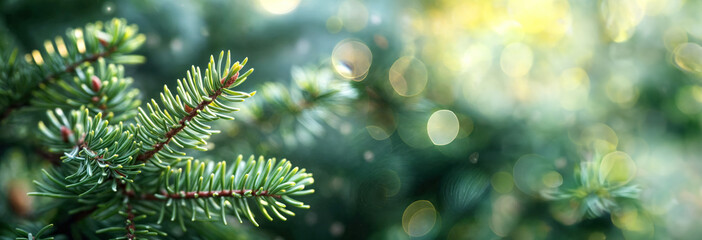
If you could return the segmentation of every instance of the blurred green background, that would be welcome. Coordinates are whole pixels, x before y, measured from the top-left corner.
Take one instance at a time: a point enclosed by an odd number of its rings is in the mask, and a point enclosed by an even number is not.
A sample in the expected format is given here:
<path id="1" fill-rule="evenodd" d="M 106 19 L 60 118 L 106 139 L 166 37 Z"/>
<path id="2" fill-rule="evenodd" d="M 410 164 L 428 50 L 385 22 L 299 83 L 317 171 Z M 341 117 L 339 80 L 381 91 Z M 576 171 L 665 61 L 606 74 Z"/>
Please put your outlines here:
<path id="1" fill-rule="evenodd" d="M 212 138 L 212 150 L 195 156 L 214 160 L 229 159 L 238 154 L 285 158 L 315 174 L 315 194 L 301 199 L 313 207 L 284 222 L 265 223 L 257 230 L 247 223 L 230 226 L 241 238 L 305 239 L 693 239 L 702 234 L 702 174 L 700 127 L 702 123 L 702 14 L 702 2 L 687 0 L 494 0 L 398 0 L 392 1 L 332 0 L 180 1 L 72 1 L 0 0 L 0 20 L 4 35 L 14 39 L 23 54 L 42 47 L 43 41 L 90 22 L 118 17 L 137 25 L 148 41 L 138 52 L 146 57 L 147 63 L 126 68 L 145 100 L 158 96 L 164 84 L 172 87 L 191 65 L 203 66 L 211 54 L 230 49 L 235 58 L 249 57 L 249 65 L 257 70 L 241 88 L 259 91 L 254 101 L 243 103 L 239 120 L 217 123 L 223 133 Z M 4 225 L 11 226 L 23 218 L 32 219 L 30 200 L 13 200 L 32 188 L 31 181 L 42 163 L 32 148 L 12 142 L 19 135 L 34 135 L 31 129 L 3 129 L 0 165 L 0 181 L 4 190 L 0 216 Z M 306 107 L 303 78 L 325 78 L 323 87 L 343 93 L 333 102 Z M 15 201 L 30 204 L 23 213 Z M 9 121 L 23 121 L 29 117 L 18 116 Z"/>

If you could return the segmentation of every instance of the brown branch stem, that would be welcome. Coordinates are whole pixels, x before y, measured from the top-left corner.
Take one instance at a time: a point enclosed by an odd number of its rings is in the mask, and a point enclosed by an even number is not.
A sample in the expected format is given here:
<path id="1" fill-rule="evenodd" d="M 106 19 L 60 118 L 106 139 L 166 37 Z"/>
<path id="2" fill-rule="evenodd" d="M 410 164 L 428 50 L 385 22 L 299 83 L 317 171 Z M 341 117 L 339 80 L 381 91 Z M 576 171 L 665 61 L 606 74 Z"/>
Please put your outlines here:
<path id="1" fill-rule="evenodd" d="M 131 190 L 123 192 L 124 194 L 130 197 L 135 197 L 139 199 L 157 201 L 161 201 L 167 199 L 189 199 L 204 198 L 223 197 L 227 197 L 236 194 L 242 195 L 246 192 L 251 190 L 231 190 L 209 191 L 192 191 L 188 192 L 184 191 L 181 191 L 177 193 L 169 193 L 164 190 L 162 190 L 158 197 L 157 194 L 138 194 Z M 259 191 L 261 192 L 252 191 L 251 194 L 256 197 L 269 197 L 280 198 L 280 195 L 273 194 L 269 194 L 268 191 Z M 165 199 L 163 198 L 165 195 Z"/>
<path id="2" fill-rule="evenodd" d="M 134 221 L 135 216 L 132 210 L 132 206 L 131 203 L 127 202 L 126 207 L 126 212 L 127 218 L 126 223 L 127 221 L 127 227 L 126 225 L 125 229 L 127 233 L 126 235 L 127 239 L 132 240 L 136 238 L 135 231 L 136 229 Z"/>

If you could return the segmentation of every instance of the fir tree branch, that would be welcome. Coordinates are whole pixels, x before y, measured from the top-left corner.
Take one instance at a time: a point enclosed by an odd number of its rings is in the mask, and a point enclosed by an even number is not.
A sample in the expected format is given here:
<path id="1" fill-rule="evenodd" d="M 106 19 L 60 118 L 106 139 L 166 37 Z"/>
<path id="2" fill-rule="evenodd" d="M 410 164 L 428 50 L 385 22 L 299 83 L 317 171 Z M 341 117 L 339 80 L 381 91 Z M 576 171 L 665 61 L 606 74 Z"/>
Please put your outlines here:
<path id="1" fill-rule="evenodd" d="M 103 113 L 103 117 L 116 122 L 131 119 L 136 113 L 136 109 L 140 104 L 140 100 L 138 100 L 138 90 L 130 87 L 134 80 L 124 76 L 124 65 L 107 64 L 103 57 L 93 64 L 81 66 L 75 69 L 75 77 L 67 77 L 54 82 L 50 85 L 42 85 L 39 90 L 33 92 L 33 96 L 31 100 L 31 105 L 37 107 L 51 108 L 74 109 L 84 106 L 92 113 Z"/>
<path id="2" fill-rule="evenodd" d="M 66 73 L 73 73 L 81 65 L 94 62 L 102 58 L 110 58 L 113 62 L 124 63 L 138 63 L 143 62 L 143 57 L 137 56 L 123 55 L 134 51 L 142 45 L 145 40 L 145 36 L 137 33 L 137 26 L 127 26 L 126 20 L 115 19 L 105 24 L 101 22 L 89 24 L 83 29 L 68 29 L 66 42 L 60 37 L 56 38 L 55 45 L 50 41 L 44 41 L 45 50 L 43 55 L 38 49 L 25 56 L 28 62 L 32 62 L 39 71 L 43 73 L 39 80 L 31 81 L 33 84 L 24 87 L 25 91 L 4 109 L 0 115 L 0 121 L 9 116 L 12 112 L 24 107 L 31 105 L 31 95 L 33 91 Z"/>
<path id="3" fill-rule="evenodd" d="M 275 194 L 271 194 L 267 191 L 256 191 L 249 189 L 244 189 L 242 190 L 230 190 L 208 191 L 181 191 L 177 193 L 169 193 L 164 190 L 159 194 L 138 194 L 131 190 L 123 192 L 124 194 L 130 197 L 134 197 L 139 199 L 157 201 L 164 201 L 170 199 L 190 199 L 207 198 L 228 197 L 238 195 L 243 195 L 248 192 L 251 192 L 251 196 L 256 197 L 266 197 L 281 198 L 281 195 Z"/>
<path id="4" fill-rule="evenodd" d="M 155 154 L 162 150 L 164 146 L 170 142 L 172 138 L 186 127 L 186 122 L 190 121 L 197 116 L 200 111 L 217 99 L 222 93 L 223 89 L 227 88 L 233 84 L 237 79 L 239 75 L 239 72 L 237 72 L 229 78 L 223 78 L 219 81 L 227 82 L 221 86 L 212 94 L 208 96 L 211 100 L 205 100 L 199 103 L 194 109 L 190 110 L 186 116 L 179 120 L 178 127 L 170 129 L 165 135 L 165 140 L 157 143 L 153 145 L 153 149 L 143 153 L 136 157 L 137 162 L 144 162 L 149 159 Z"/>
<path id="5" fill-rule="evenodd" d="M 54 72 L 46 76 L 40 84 L 56 78 L 65 73 L 70 73 L 74 72 L 77 67 L 85 63 L 92 63 L 96 61 L 101 58 L 107 58 L 117 50 L 117 46 L 113 46 L 106 51 L 97 53 L 78 60 L 76 62 L 66 66 L 60 71 Z M 101 42 L 101 44 L 107 48 L 106 42 Z"/>
<path id="6" fill-rule="evenodd" d="M 148 111 L 138 107 L 137 124 L 129 126 L 136 134 L 136 139 L 140 140 L 141 151 L 136 157 L 136 162 L 141 163 L 149 160 L 161 169 L 165 168 L 170 162 L 188 159 L 183 152 L 175 150 L 168 143 L 173 143 L 181 148 L 191 148 L 203 151 L 208 150 L 202 146 L 207 144 L 206 140 L 212 135 L 220 132 L 203 123 L 220 119 L 235 119 L 226 114 L 240 110 L 227 105 L 227 103 L 241 102 L 255 94 L 235 91 L 229 89 L 243 83 L 254 70 L 250 69 L 242 74 L 238 73 L 248 60 L 232 63 L 230 53 L 225 59 L 222 51 L 217 62 L 211 57 L 204 74 L 194 66 L 187 73 L 187 78 L 179 79 L 177 89 L 173 92 L 164 85 L 164 91 L 160 94 L 162 105 L 157 104 L 153 99 L 145 106 Z M 165 163 L 161 160 L 170 160 Z"/>
<path id="7" fill-rule="evenodd" d="M 258 227 L 253 210 L 257 207 L 262 215 L 272 221 L 274 216 L 282 220 L 286 220 L 285 215 L 295 216 L 293 212 L 287 209 L 288 206 L 306 209 L 310 207 L 292 197 L 312 194 L 315 190 L 306 188 L 314 182 L 312 175 L 305 170 L 294 166 L 287 160 L 276 161 L 274 158 L 266 160 L 262 156 L 257 159 L 252 156 L 246 161 L 240 154 L 232 164 L 225 162 L 205 162 L 188 160 L 184 168 L 177 168 L 173 169 L 169 166 L 160 176 L 156 188 L 143 189 L 139 191 L 125 191 L 124 194 L 136 200 L 145 200 L 144 204 L 155 210 L 160 209 L 159 224 L 164 218 L 166 212 L 170 212 L 170 221 L 180 221 L 182 227 L 184 216 L 189 216 L 192 222 L 198 220 L 198 216 L 203 216 L 208 219 L 218 215 L 223 223 L 227 223 L 226 218 L 227 210 L 231 209 L 234 214 L 241 223 L 244 217 Z M 138 193 L 142 191 L 148 193 Z"/>
<path id="8" fill-rule="evenodd" d="M 36 85 L 38 86 L 58 77 L 62 74 L 74 72 L 76 68 L 82 64 L 87 62 L 91 63 L 96 61 L 102 57 L 107 57 L 114 52 L 118 48 L 114 47 L 110 47 L 108 51 L 103 52 L 81 59 L 74 63 L 67 66 L 61 71 L 51 73 L 45 77 Z M 10 115 L 13 111 L 30 105 L 31 95 L 32 91 L 28 91 L 21 97 L 19 102 L 16 102 L 7 107 L 0 116 L 0 121 L 1 121 Z"/>

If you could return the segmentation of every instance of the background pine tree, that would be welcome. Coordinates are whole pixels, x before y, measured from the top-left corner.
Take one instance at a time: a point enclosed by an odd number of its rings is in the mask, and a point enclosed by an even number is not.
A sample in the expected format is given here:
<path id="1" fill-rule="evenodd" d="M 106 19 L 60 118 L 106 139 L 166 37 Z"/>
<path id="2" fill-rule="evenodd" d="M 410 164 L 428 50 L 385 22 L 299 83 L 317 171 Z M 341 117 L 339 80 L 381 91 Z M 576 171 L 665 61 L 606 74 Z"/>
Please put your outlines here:
<path id="1" fill-rule="evenodd" d="M 693 238 L 699 235 L 700 185 L 698 160 L 700 136 L 700 32 L 696 24 L 701 4 L 694 1 L 577 1 L 555 0 L 507 1 L 344 1 L 288 0 L 182 2 L 158 1 L 120 2 L 0 1 L 0 65 L 3 117 L 0 134 L 0 226 L 4 236 L 75 238 L 124 237 L 129 205 L 140 228 L 164 238 L 401 239 L 581 238 L 638 239 Z M 314 174 L 315 194 L 297 198 L 305 203 L 285 205 L 311 206 L 284 221 L 269 221 L 251 201 L 256 224 L 245 215 L 224 217 L 212 210 L 213 219 L 227 224 L 191 221 L 193 205 L 197 221 L 208 219 L 203 206 L 175 199 L 168 209 L 159 200 L 133 206 L 98 194 L 89 199 L 107 203 L 98 211 L 82 208 L 93 203 L 63 204 L 72 200 L 54 200 L 68 193 L 53 191 L 51 176 L 62 182 L 92 176 L 108 183 L 125 175 L 126 181 L 144 182 L 146 186 L 114 184 L 80 186 L 70 190 L 76 195 L 115 191 L 147 200 L 172 195 L 176 190 L 159 193 L 156 189 L 175 189 L 174 183 L 157 180 L 181 178 L 194 186 L 223 167 L 217 163 L 224 159 L 231 168 L 241 154 L 242 167 L 250 155 L 288 160 Z M 138 130 L 140 125 L 167 134 L 167 124 L 149 123 L 147 117 L 163 121 L 165 116 L 152 116 L 148 104 L 184 117 L 199 105 L 172 103 L 163 86 L 181 101 L 188 102 L 177 89 L 194 64 L 204 74 L 212 53 L 216 66 L 221 49 L 231 49 L 231 64 L 248 56 L 247 66 L 257 69 L 244 84 L 234 87 L 233 101 L 256 94 L 242 102 L 225 105 L 240 108 L 233 121 L 217 120 L 171 143 L 175 152 L 158 158 L 180 159 L 177 167 L 190 172 L 166 171 L 170 176 L 156 174 L 168 166 L 154 157 L 109 159 L 123 168 L 92 166 L 103 171 L 90 176 L 82 167 L 86 158 L 97 159 L 80 144 L 88 122 L 97 128 L 105 120 L 117 127 L 101 133 L 129 150 L 148 154 L 160 139 Z M 138 26 L 138 34 L 118 54 L 69 71 L 63 85 L 44 44 L 48 39 L 59 56 L 56 35 L 70 43 L 66 28 L 82 28 L 86 37 L 93 22 L 109 23 L 116 16 Z M 85 42 L 87 54 L 96 49 L 111 50 L 98 42 Z M 63 163 L 76 167 L 73 172 L 56 171 Z M 35 48 L 45 64 L 36 70 Z M 150 144 L 128 144 L 131 137 Z M 184 203 L 188 206 L 175 211 L 169 208 Z M 56 66 L 72 66 L 74 62 L 62 62 Z M 266 207 L 272 219 L 278 215 Z"/>

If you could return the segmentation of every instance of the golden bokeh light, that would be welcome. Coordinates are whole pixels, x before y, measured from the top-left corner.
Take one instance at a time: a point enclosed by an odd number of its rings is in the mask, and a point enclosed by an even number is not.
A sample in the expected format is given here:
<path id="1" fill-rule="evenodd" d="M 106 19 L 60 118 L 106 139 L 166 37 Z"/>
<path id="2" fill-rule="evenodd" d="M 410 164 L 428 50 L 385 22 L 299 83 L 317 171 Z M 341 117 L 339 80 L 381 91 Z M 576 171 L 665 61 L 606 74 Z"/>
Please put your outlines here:
<path id="1" fill-rule="evenodd" d="M 416 95 L 422 92 L 427 84 L 428 79 L 428 75 L 426 67 L 422 61 L 410 56 L 406 56 L 400 58 L 394 62 L 389 71 L 389 79 L 392 87 L 399 95 L 407 97 Z"/>
<path id="2" fill-rule="evenodd" d="M 600 170 L 600 182 L 607 182 L 615 185 L 628 183 L 630 181 L 635 177 L 636 171 L 636 164 L 627 154 L 623 152 L 617 151 L 608 154 L 604 156 L 600 165 L 599 172 Z"/>
<path id="3" fill-rule="evenodd" d="M 513 189 L 514 184 L 513 183 L 513 179 L 512 175 L 508 172 L 504 171 L 499 171 L 501 172 L 496 172 L 491 178 L 491 184 L 493 188 L 496 192 L 503 193 L 508 193 L 512 191 Z"/>
<path id="4" fill-rule="evenodd" d="M 367 45 L 359 41 L 353 40 L 344 40 L 337 44 L 332 53 L 331 59 L 335 71 L 344 78 L 356 81 L 362 81 L 367 75 L 372 62 L 372 54 Z"/>
<path id="5" fill-rule="evenodd" d="M 518 220 L 518 212 L 520 207 L 519 203 L 515 197 L 511 195 L 502 195 L 495 200 L 492 205 L 492 216 L 490 222 L 490 229 L 497 235 L 501 237 L 506 237 L 511 231 L 516 224 Z"/>
<path id="6" fill-rule="evenodd" d="M 555 171 L 549 171 L 542 176 L 542 183 L 548 188 L 555 188 L 561 186 L 563 183 L 563 178 L 561 174 Z"/>
<path id="7" fill-rule="evenodd" d="M 369 15 L 368 11 L 366 7 L 362 2 L 355 0 L 347 0 L 342 2 L 339 8 L 338 14 L 343 24 L 344 29 L 349 32 L 357 32 L 363 29 L 367 26 Z"/>
<path id="8" fill-rule="evenodd" d="M 605 25 L 607 33 L 613 42 L 624 42 L 630 39 L 634 33 L 637 26 L 642 20 L 646 12 L 646 0 L 601 0 L 600 7 L 603 24 Z"/>
<path id="9" fill-rule="evenodd" d="M 414 237 L 420 237 L 425 235 L 431 231 L 434 227 L 438 218 L 438 214 L 432 203 L 426 200 L 418 200 L 409 205 L 405 210 L 402 217 L 402 225 L 404 230 L 409 236 Z"/>
<path id="10" fill-rule="evenodd" d="M 458 134 L 459 130 L 459 122 L 457 117 L 452 111 L 448 110 L 438 110 L 432 114 L 427 123 L 427 131 L 428 135 L 432 142 L 436 145 L 446 145 L 450 143 L 455 139 Z"/>
<path id="11" fill-rule="evenodd" d="M 570 7 L 567 0 L 510 0 L 508 3 L 508 13 L 515 21 L 519 23 L 524 32 L 530 34 L 540 40 L 539 43 L 546 44 L 554 43 L 561 39 L 564 34 L 570 29 Z"/>
<path id="12" fill-rule="evenodd" d="M 262 8 L 269 13 L 278 15 L 290 13 L 291 12 L 297 8 L 300 2 L 300 0 L 260 0 L 259 2 Z"/>
<path id="13" fill-rule="evenodd" d="M 664 46 L 665 46 L 667 50 L 672 52 L 675 51 L 676 47 L 688 42 L 688 34 L 685 30 L 685 29 L 679 27 L 675 27 L 669 29 L 664 32 L 663 38 Z"/>
<path id="14" fill-rule="evenodd" d="M 695 43 L 684 43 L 677 46 L 674 51 L 674 61 L 677 66 L 682 69 L 689 72 L 696 73 L 702 73 L 702 47 Z"/>

